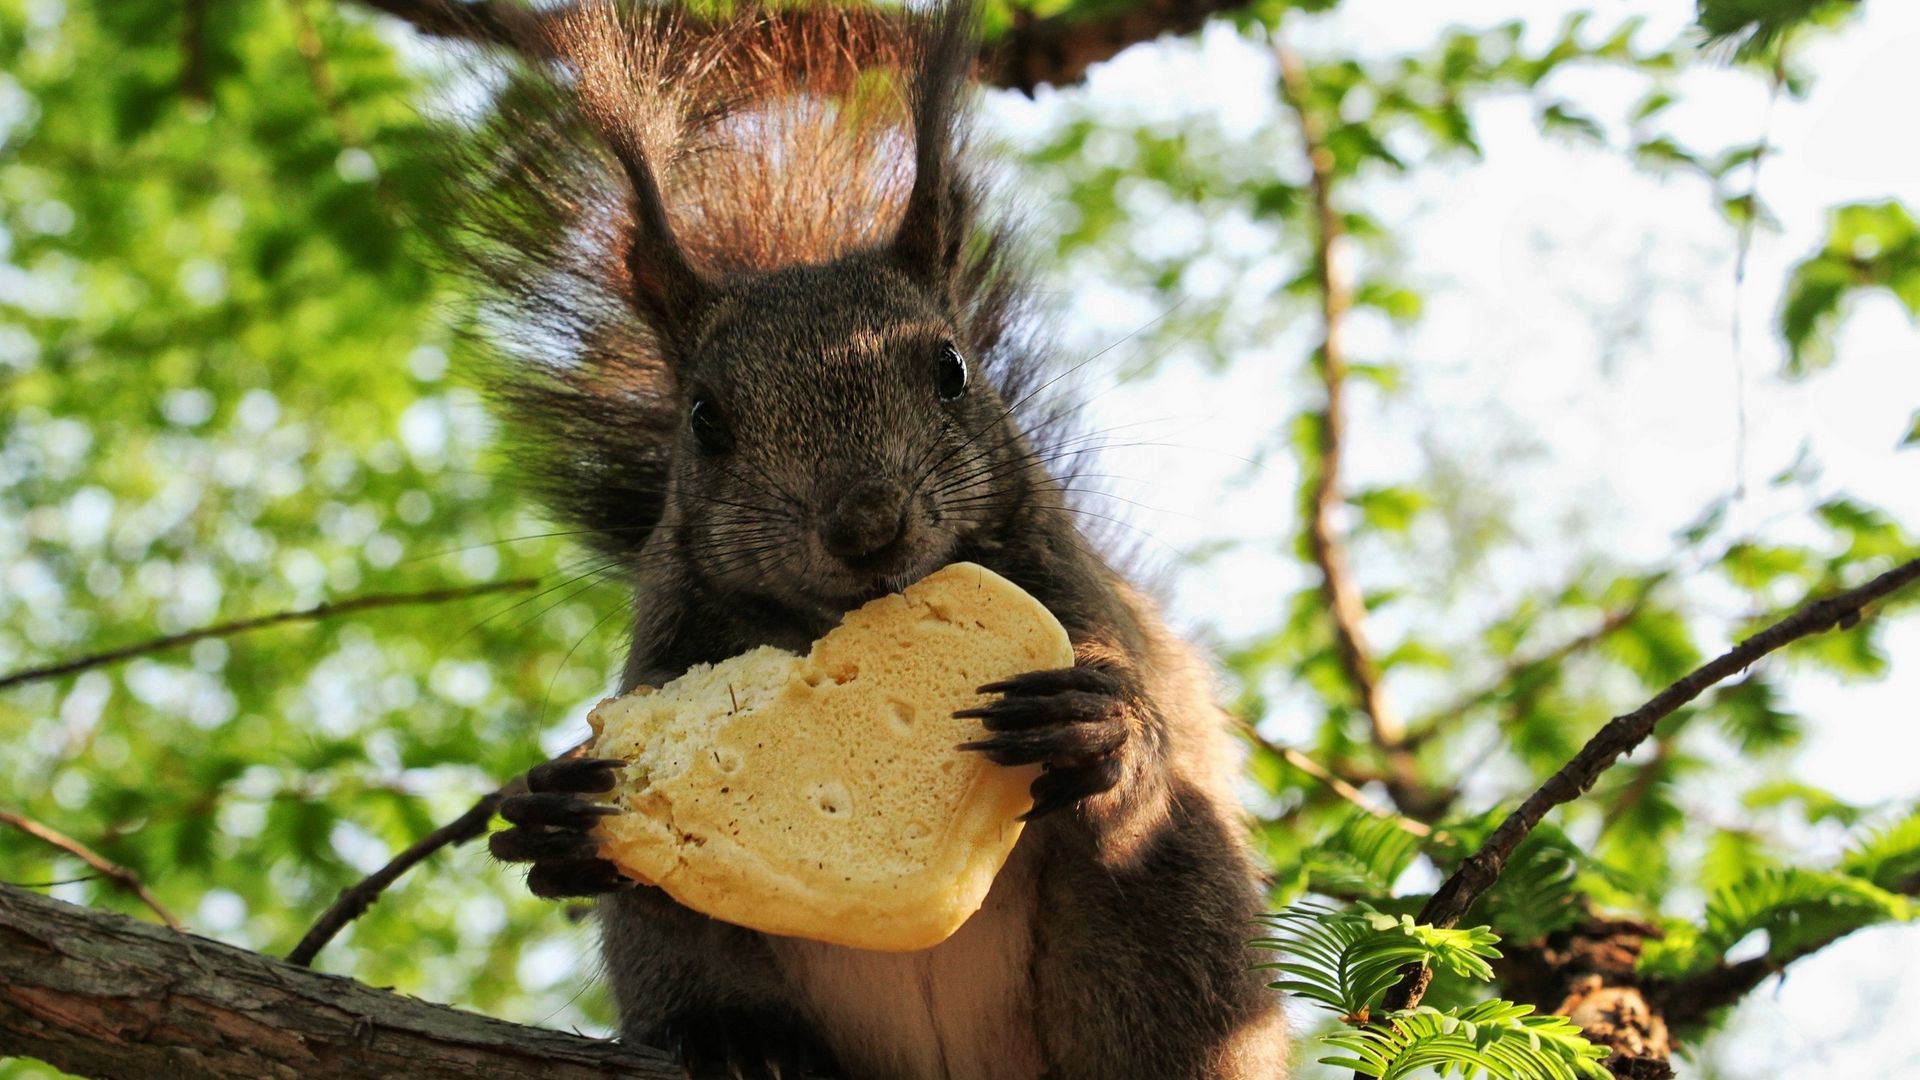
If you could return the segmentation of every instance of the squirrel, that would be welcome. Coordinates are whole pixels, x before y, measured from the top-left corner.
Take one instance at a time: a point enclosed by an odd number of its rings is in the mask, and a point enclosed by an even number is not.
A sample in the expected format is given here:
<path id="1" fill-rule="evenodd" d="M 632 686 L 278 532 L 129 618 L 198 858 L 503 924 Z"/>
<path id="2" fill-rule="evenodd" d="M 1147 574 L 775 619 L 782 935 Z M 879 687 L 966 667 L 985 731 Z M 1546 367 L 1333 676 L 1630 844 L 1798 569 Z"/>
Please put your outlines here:
<path id="1" fill-rule="evenodd" d="M 693 912 L 599 859 L 591 830 L 616 762 L 563 758 L 534 769 L 489 844 L 498 858 L 529 863 L 528 886 L 539 896 L 596 896 L 605 967 L 624 1040 L 666 1048 L 696 1076 L 1026 1080 L 1278 1080 L 1286 1071 L 1286 1023 L 1247 946 L 1263 899 L 1236 796 L 1228 719 L 1213 699 L 1208 665 L 1090 544 L 1024 412 L 1048 378 L 1007 220 L 988 211 L 985 176 L 968 149 L 965 101 L 978 51 L 973 9 L 963 0 L 931 11 L 815 6 L 700 15 L 586 2 L 549 8 L 514 50 L 530 60 L 494 90 L 494 110 L 466 133 L 446 239 L 457 264 L 484 284 L 480 322 L 504 347 L 485 379 L 546 500 L 632 589 L 632 630 L 622 692 L 767 644 L 802 652 L 852 608 L 960 559 L 986 565 L 1035 595 L 1069 631 L 1077 663 L 982 688 L 984 737 L 966 747 L 1003 766 L 1041 764 L 1027 826 L 981 910 L 945 943 L 916 953 L 878 953 L 758 933 Z"/>

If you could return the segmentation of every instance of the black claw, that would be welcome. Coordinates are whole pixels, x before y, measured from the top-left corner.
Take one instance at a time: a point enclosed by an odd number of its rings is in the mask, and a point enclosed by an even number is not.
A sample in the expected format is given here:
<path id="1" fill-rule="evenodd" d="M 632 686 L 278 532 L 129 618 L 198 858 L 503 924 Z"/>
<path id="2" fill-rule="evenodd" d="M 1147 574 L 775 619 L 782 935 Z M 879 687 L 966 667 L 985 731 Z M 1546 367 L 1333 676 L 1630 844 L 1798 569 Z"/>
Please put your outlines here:
<path id="1" fill-rule="evenodd" d="M 1034 800 L 1034 806 L 1022 816 L 1022 820 L 1033 820 L 1073 805 L 1085 799 L 1112 789 L 1120 780 L 1123 766 L 1118 758 L 1109 758 L 1083 766 L 1051 770 L 1035 780 L 1030 790 Z"/>
<path id="2" fill-rule="evenodd" d="M 596 793 L 612 790 L 616 783 L 615 771 L 627 763 L 617 759 L 580 758 L 551 761 L 534 767 L 527 774 L 528 789 L 533 792 L 559 792 L 581 794 Z"/>
<path id="3" fill-rule="evenodd" d="M 986 738 L 961 744 L 957 749 L 980 752 L 998 765 L 1016 765 L 1043 762 L 1072 766 L 1113 753 L 1126 741 L 1128 731 L 1122 723 L 1075 724 L 1000 732 Z"/>
<path id="4" fill-rule="evenodd" d="M 494 833 L 489 839 L 489 849 L 495 857 L 504 861 L 527 862 L 580 859 L 594 856 L 598 849 L 598 839 L 590 834 L 570 831 L 539 831 L 517 827 Z"/>
<path id="5" fill-rule="evenodd" d="M 1052 695 L 1073 691 L 1110 695 L 1118 689 L 1118 680 L 1108 672 L 1096 668 L 1077 666 L 1065 668 L 1034 672 L 977 687 L 976 693 L 1028 696 Z"/>
<path id="6" fill-rule="evenodd" d="M 590 802 L 559 790 L 510 796 L 501 802 L 500 815 L 512 824 L 527 826 L 545 826 L 563 829 L 582 830 L 590 828 L 598 818 L 621 813 L 618 807 Z"/>
<path id="7" fill-rule="evenodd" d="M 636 888 L 638 883 L 622 874 L 611 863 L 597 857 L 538 863 L 530 869 L 527 878 L 528 888 L 534 895 L 548 899 L 594 896 Z"/>

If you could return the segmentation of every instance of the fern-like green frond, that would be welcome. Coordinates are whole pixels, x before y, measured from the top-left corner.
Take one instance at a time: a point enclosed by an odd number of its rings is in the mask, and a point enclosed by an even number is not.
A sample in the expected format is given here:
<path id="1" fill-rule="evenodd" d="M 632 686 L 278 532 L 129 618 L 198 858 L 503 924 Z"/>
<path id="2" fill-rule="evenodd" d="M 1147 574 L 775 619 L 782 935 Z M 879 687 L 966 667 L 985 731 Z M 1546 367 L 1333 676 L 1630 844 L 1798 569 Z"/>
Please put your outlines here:
<path id="1" fill-rule="evenodd" d="M 1333 896 L 1389 896 L 1395 883 L 1420 854 L 1420 840 L 1392 819 L 1356 812 L 1332 832 L 1302 854 L 1308 888 Z"/>
<path id="2" fill-rule="evenodd" d="M 1830 23 L 1856 9 L 1858 0 L 1697 0 L 1697 21 L 1710 47 L 1732 43 L 1735 56 L 1746 59 L 1764 55 L 1780 40 L 1797 27 L 1808 24 Z"/>
<path id="3" fill-rule="evenodd" d="M 1866 880 L 1883 889 L 1909 891 L 1920 876 L 1920 808 L 1905 818 L 1887 827 L 1873 831 L 1855 842 L 1839 864 L 1839 869 L 1846 874 Z"/>
<path id="4" fill-rule="evenodd" d="M 1641 970 L 1671 978 L 1693 974 L 1718 964 L 1733 945 L 1756 932 L 1768 934 L 1768 957 L 1785 962 L 1809 948 L 1878 922 L 1912 920 L 1920 908 L 1912 898 L 1888 891 L 1870 881 L 1836 872 L 1799 869 L 1760 869 L 1715 894 L 1707 906 L 1705 925 L 1695 932 L 1670 932 L 1664 941 L 1649 943 L 1639 962 Z"/>
<path id="5" fill-rule="evenodd" d="M 1324 1040 L 1346 1053 L 1321 1059 L 1321 1063 L 1385 1080 L 1397 1080 L 1432 1067 L 1443 1076 L 1457 1076 L 1467 1080 L 1484 1075 L 1499 1080 L 1610 1080 L 1610 1074 L 1598 1063 L 1607 1053 L 1587 1040 L 1576 1025 L 1565 1017 L 1536 1015 L 1532 1006 L 1494 1000 L 1443 1012 L 1425 1008 L 1392 1013 L 1373 1024 L 1331 1034 Z"/>
<path id="6" fill-rule="evenodd" d="M 1344 1017 L 1361 1017 L 1384 991 L 1398 981 L 1400 969 L 1410 963 L 1431 965 L 1461 976 L 1484 981 L 1493 977 L 1487 958 L 1501 955 L 1492 947 L 1498 939 L 1486 928 L 1440 929 L 1415 923 L 1410 916 L 1391 916 L 1361 904 L 1351 911 L 1340 911 L 1320 904 L 1302 903 L 1262 918 L 1278 932 L 1253 944 L 1280 952 L 1284 959 L 1258 966 L 1259 970 L 1275 970 L 1287 976 L 1271 986 L 1319 1004 Z"/>

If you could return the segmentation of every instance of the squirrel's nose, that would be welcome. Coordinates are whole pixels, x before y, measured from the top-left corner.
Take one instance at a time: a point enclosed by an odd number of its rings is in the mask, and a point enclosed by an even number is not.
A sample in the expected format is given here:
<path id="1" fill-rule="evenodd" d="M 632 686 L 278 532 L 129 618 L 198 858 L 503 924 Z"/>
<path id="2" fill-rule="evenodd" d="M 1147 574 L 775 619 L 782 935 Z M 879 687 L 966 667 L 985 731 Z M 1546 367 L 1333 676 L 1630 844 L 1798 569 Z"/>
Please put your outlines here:
<path id="1" fill-rule="evenodd" d="M 820 534 L 826 550 L 836 556 L 849 559 L 871 556 L 883 551 L 898 541 L 906 530 L 905 491 L 899 484 L 886 480 L 870 478 L 855 483 L 840 499 L 821 525 Z"/>

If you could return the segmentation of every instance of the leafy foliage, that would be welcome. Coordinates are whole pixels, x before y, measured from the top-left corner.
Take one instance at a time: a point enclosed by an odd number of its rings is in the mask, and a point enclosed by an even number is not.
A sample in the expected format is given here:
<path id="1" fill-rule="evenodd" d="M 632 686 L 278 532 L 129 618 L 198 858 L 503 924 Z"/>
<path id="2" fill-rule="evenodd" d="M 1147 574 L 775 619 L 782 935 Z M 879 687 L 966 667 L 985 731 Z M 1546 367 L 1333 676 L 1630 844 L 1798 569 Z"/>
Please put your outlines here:
<path id="1" fill-rule="evenodd" d="M 1697 21 L 1709 44 L 1717 45 L 1731 43 L 1737 57 L 1753 58 L 1772 52 L 1791 31 L 1809 24 L 1830 24 L 1845 16 L 1858 6 L 1859 0 L 1697 0 Z"/>
<path id="2" fill-rule="evenodd" d="M 1673 929 L 1665 940 L 1650 946 L 1641 958 L 1641 969 L 1670 978 L 1698 973 L 1718 964 L 1737 943 L 1759 932 L 1768 935 L 1767 957 L 1778 962 L 1790 961 L 1808 948 L 1877 922 L 1914 919 L 1916 906 L 1913 900 L 1848 874 L 1795 868 L 1755 870 L 1742 880 L 1719 891 L 1707 905 L 1704 927 L 1681 926 Z"/>
<path id="3" fill-rule="evenodd" d="M 1443 929 L 1418 924 L 1409 916 L 1391 917 L 1362 904 L 1345 911 L 1314 904 L 1298 904 L 1266 918 L 1278 936 L 1254 942 L 1289 957 L 1260 967 L 1290 975 L 1272 985 L 1337 1013 L 1350 1027 L 1322 1037 L 1326 1044 L 1344 1053 L 1321 1058 L 1321 1063 L 1388 1080 L 1429 1068 L 1460 1077 L 1543 1078 L 1609 1077 L 1595 1062 L 1605 1055 L 1563 1017 L 1535 1016 L 1533 1006 L 1490 1000 L 1442 1011 L 1427 1007 L 1374 1014 L 1377 999 L 1399 979 L 1403 966 L 1421 964 L 1462 979 L 1484 982 L 1494 978 L 1487 958 L 1498 958 L 1497 937 L 1487 928 Z"/>
<path id="4" fill-rule="evenodd" d="M 1386 1080 L 1398 1080 L 1430 1067 L 1442 1076 L 1491 1077 L 1501 1080 L 1610 1080 L 1612 1074 L 1598 1063 L 1606 1053 L 1586 1040 L 1577 1026 L 1564 1017 L 1535 1014 L 1533 1006 L 1493 1000 L 1445 1012 L 1423 1007 L 1391 1015 L 1386 1022 L 1328 1035 L 1325 1041 L 1348 1054 L 1321 1059 L 1323 1063 Z"/>
<path id="5" fill-rule="evenodd" d="M 437 186 L 431 150 L 448 110 L 488 108 L 445 56 L 349 1 L 221 0 L 193 48 L 182 3 L 0 1 L 0 672 L 214 622 L 364 594 L 539 577 L 538 593 L 290 626 L 0 692 L 0 803 L 71 832 L 137 873 L 199 933 L 282 953 L 344 885 L 563 743 L 617 665 L 626 599 L 508 483 L 499 436 L 458 374 L 474 334 L 408 235 Z M 1011 104 L 1016 187 L 1034 214 L 1053 291 L 1166 318 L 1106 360 L 1119 375 L 1214 393 L 1210 379 L 1259 374 L 1264 418 L 1234 453 L 1285 490 L 1209 538 L 1208 557 L 1235 585 L 1218 611 L 1266 606 L 1267 619 L 1219 623 L 1237 710 L 1395 813 L 1384 819 L 1262 748 L 1250 757 L 1247 790 L 1277 899 L 1365 900 L 1368 910 L 1275 917 L 1283 935 L 1332 926 L 1286 976 L 1344 1017 L 1369 1007 L 1395 958 L 1419 956 L 1447 971 L 1427 1009 L 1342 1033 L 1336 1051 L 1396 1076 L 1444 1062 L 1494 1075 L 1563 1076 L 1560 1021 L 1481 1001 L 1491 936 L 1427 934 L 1405 918 L 1522 797 L 1604 723 L 1758 624 L 1920 549 L 1911 520 L 1822 478 L 1816 454 L 1787 463 L 1763 496 L 1712 498 L 1658 558 L 1621 555 L 1588 520 L 1542 529 L 1532 490 L 1506 490 L 1520 422 L 1474 423 L 1416 335 L 1448 320 L 1461 263 L 1418 212 L 1437 178 L 1471 175 L 1525 130 L 1599 168 L 1622 162 L 1690 192 L 1727 241 L 1785 216 L 1766 203 L 1770 134 L 1686 124 L 1694 65 L 1741 58 L 1725 79 L 1802 94 L 1813 76 L 1790 62 L 1803 29 L 1843 30 L 1869 6 L 1835 0 L 1701 0 L 1697 28 L 1666 42 L 1604 5 L 1552 26 L 1527 18 L 1441 30 L 1404 56 L 1341 46 L 1338 0 L 1247 5 L 1159 54 L 1195 66 L 1214 48 L 1258 66 L 1280 36 L 1298 44 L 1352 289 L 1343 522 L 1385 691 L 1409 713 L 1399 755 L 1377 741 L 1346 668 L 1290 491 L 1323 468 L 1315 198 L 1298 119 L 1274 90 L 1219 113 L 1194 111 L 1177 92 L 1129 102 L 1074 88 Z M 1664 922 L 1670 935 L 1646 954 L 1649 972 L 1708 972 L 1761 932 L 1776 958 L 1906 912 L 1920 865 L 1920 826 L 1910 817 L 1862 835 L 1831 870 L 1806 870 L 1805 837 L 1878 819 L 1864 796 L 1789 779 L 1821 716 L 1799 692 L 1804 675 L 1873 680 L 1890 670 L 1888 627 L 1916 607 L 1891 599 L 1857 629 L 1813 638 L 1706 697 L 1525 843 L 1471 915 L 1513 946 L 1531 946 L 1600 909 Z M 589 978 L 590 932 L 469 845 L 419 867 L 319 958 L 329 970 L 523 1021 L 606 1028 L 611 1012 Z M 1790 375 L 1813 380 L 1843 361 L 1851 313 L 1876 303 L 1920 312 L 1920 242 L 1910 204 L 1887 199 L 1833 207 L 1824 236 L 1784 280 L 1750 282 L 1781 300 L 1769 340 Z M 76 859 L 11 836 L 0 842 L 0 879 L 49 882 L 82 876 Z M 1022 11 L 990 4 L 993 33 L 1034 17 L 1103 18 L 1128 2 L 1055 0 Z M 61 898 L 139 913 L 106 882 L 57 886 Z M 1464 458 L 1427 432 L 1460 428 L 1489 444 L 1485 459 Z M 1526 361 L 1575 368 L 1591 358 L 1557 338 Z M 1452 328 L 1495 356 L 1499 328 Z M 1920 414 L 1883 441 L 1920 445 Z M 1675 298 L 1632 302 L 1634 328 Z M 1570 460 L 1551 486 L 1590 482 Z M 45 1074 L 15 1061 L 0 1078 Z"/>
<path id="6" fill-rule="evenodd" d="M 1788 371 L 1800 375 L 1833 362 L 1833 335 L 1851 301 L 1862 291 L 1885 289 L 1916 319 L 1920 319 L 1920 226 L 1903 203 L 1888 201 L 1840 206 L 1832 212 L 1827 240 L 1822 248 L 1795 266 L 1779 314 L 1780 331 L 1789 346 Z"/>

